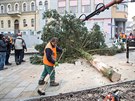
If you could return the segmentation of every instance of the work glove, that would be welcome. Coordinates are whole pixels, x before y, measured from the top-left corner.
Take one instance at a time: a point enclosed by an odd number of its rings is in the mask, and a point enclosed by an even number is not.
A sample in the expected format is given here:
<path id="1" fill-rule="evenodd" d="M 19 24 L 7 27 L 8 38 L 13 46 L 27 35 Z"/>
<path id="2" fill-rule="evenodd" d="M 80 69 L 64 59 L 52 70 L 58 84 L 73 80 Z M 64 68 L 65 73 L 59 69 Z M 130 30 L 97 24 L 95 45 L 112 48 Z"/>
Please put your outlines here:
<path id="1" fill-rule="evenodd" d="M 58 62 L 55 62 L 55 67 L 60 65 L 59 64 Z"/>
<path id="2" fill-rule="evenodd" d="M 66 52 L 66 48 L 65 49 L 64 47 L 63 52 Z"/>

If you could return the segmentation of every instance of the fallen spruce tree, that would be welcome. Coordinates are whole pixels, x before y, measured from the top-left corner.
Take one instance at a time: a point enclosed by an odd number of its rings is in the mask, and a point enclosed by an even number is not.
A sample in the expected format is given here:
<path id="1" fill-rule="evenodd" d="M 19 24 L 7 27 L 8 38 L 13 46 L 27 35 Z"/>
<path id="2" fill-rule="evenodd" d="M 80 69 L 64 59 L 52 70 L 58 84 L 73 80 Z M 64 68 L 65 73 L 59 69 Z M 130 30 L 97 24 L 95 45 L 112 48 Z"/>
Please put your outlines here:
<path id="1" fill-rule="evenodd" d="M 120 75 L 118 74 L 111 68 L 106 67 L 102 66 L 95 65 L 94 59 L 93 61 L 92 59 L 92 55 L 88 53 L 89 50 L 100 49 L 98 50 L 103 49 L 108 47 L 106 46 L 103 34 L 100 30 L 100 26 L 96 24 L 93 27 L 90 32 L 85 26 L 85 23 L 83 22 L 74 15 L 68 14 L 70 13 L 65 12 L 65 15 L 61 16 L 56 10 L 52 10 L 44 13 L 43 17 L 44 19 L 48 19 L 48 23 L 45 25 L 43 30 L 42 39 L 44 43 L 36 46 L 36 49 L 40 51 L 41 55 L 43 55 L 43 51 L 46 43 L 53 37 L 58 37 L 59 39 L 58 47 L 59 46 L 63 47 L 61 48 L 66 48 L 67 51 L 64 54 L 62 58 L 61 62 L 72 62 L 76 59 L 80 57 L 86 58 L 92 65 L 98 69 L 101 73 L 112 81 L 117 81 L 120 79 Z"/>

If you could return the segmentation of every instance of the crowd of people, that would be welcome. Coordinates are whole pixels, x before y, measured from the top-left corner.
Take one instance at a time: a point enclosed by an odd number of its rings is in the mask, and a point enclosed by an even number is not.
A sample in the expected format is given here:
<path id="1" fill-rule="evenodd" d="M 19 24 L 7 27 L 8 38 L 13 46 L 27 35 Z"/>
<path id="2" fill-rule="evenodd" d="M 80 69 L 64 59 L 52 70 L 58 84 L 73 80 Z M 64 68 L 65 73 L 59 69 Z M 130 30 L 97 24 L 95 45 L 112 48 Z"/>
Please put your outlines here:
<path id="1" fill-rule="evenodd" d="M 128 40 L 130 40 L 134 39 L 135 35 L 134 37 L 132 33 L 131 33 L 128 35 L 127 35 L 123 32 L 119 33 L 121 34 L 117 34 L 116 32 L 115 36 L 114 43 L 112 44 L 117 45 L 120 43 L 124 43 Z"/>
<path id="2" fill-rule="evenodd" d="M 16 65 L 20 65 L 22 62 L 26 62 L 22 59 L 24 58 L 24 53 L 25 49 L 27 52 L 26 44 L 22 37 L 22 33 L 18 33 L 16 38 L 14 40 L 11 36 L 7 35 L 0 34 L 0 70 L 8 69 L 3 67 L 6 65 L 11 65 L 13 64 L 9 62 L 9 60 L 11 52 L 12 51 L 14 50 L 15 56 L 15 61 Z"/>

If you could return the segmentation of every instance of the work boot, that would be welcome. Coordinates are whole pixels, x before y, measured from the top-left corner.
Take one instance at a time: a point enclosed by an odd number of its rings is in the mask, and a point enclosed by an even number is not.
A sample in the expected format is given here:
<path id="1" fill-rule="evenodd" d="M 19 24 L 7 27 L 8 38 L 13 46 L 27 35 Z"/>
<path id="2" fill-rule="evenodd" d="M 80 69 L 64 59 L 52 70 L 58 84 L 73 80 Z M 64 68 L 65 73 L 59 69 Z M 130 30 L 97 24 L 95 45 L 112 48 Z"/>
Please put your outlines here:
<path id="1" fill-rule="evenodd" d="M 39 80 L 38 84 L 40 85 L 44 85 L 45 83 L 45 81 L 43 80 Z"/>
<path id="2" fill-rule="evenodd" d="M 50 86 L 59 86 L 59 83 L 55 82 L 56 81 L 51 81 L 50 84 Z"/>

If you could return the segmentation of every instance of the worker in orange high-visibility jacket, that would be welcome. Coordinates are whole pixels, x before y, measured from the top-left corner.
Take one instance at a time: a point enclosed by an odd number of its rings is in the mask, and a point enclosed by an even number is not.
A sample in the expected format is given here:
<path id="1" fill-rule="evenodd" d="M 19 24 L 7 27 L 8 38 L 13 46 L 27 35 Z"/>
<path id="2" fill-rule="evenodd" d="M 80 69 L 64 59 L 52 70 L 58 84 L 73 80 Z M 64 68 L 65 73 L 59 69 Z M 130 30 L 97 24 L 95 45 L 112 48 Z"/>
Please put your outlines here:
<path id="1" fill-rule="evenodd" d="M 127 37 L 125 33 L 122 33 L 122 42 L 126 42 L 126 39 Z"/>
<path id="2" fill-rule="evenodd" d="M 56 60 L 57 56 L 57 52 L 62 52 L 62 49 L 57 46 L 58 38 L 54 37 L 48 42 L 48 43 L 45 48 L 44 50 L 44 54 L 43 59 L 44 69 L 42 73 L 39 81 L 38 84 L 41 85 L 45 84 L 45 80 L 44 82 L 45 77 L 49 74 L 51 74 L 50 77 L 50 86 L 57 86 L 60 84 L 56 82 L 55 81 L 55 73 L 54 66 L 58 66 L 58 62 Z M 53 72 L 51 71 L 53 70 Z M 52 72 L 52 75 L 51 73 Z"/>
<path id="3" fill-rule="evenodd" d="M 121 40 L 123 37 L 123 33 L 119 33 L 121 34 L 119 35 Z"/>

